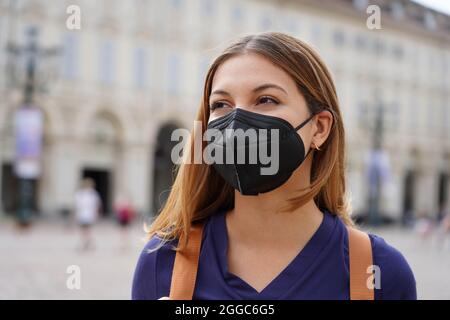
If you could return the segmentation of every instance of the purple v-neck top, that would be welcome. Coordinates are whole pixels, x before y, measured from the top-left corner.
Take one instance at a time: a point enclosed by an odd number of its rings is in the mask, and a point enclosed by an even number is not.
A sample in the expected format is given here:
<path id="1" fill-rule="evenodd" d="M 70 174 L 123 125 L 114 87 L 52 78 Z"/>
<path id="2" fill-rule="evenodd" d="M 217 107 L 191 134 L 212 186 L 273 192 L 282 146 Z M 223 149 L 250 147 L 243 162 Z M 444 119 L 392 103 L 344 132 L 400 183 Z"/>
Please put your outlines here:
<path id="1" fill-rule="evenodd" d="M 348 240 L 346 228 L 341 219 L 325 210 L 323 219 L 319 227 L 305 246 L 289 264 L 260 293 L 239 277 L 228 271 L 227 256 L 228 235 L 225 217 L 227 211 L 220 211 L 208 218 L 204 227 L 196 284 L 193 299 L 226 299 L 334 299 L 349 299 L 349 279 Z M 148 253 L 148 249 L 158 246 L 160 239 L 154 236 L 146 245 L 140 256 L 135 270 L 132 289 L 132 299 L 158 299 L 169 294 L 175 252 L 171 248 L 177 244 L 177 239 L 167 243 L 158 250 Z M 369 234 L 372 246 L 374 264 L 380 268 L 381 286 L 375 289 L 375 299 L 416 299 L 416 283 L 411 269 L 401 253 L 376 235 Z"/>

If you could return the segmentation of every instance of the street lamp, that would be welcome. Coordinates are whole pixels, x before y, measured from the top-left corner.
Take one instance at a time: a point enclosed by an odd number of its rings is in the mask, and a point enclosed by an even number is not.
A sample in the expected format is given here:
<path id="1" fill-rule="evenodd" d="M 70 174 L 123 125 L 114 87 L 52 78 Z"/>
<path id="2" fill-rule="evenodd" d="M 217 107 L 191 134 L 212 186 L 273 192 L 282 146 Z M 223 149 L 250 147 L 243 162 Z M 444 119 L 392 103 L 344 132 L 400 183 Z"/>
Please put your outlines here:
<path id="1" fill-rule="evenodd" d="M 369 225 L 375 226 L 380 224 L 381 222 L 380 206 L 382 186 L 389 171 L 388 157 L 387 153 L 383 150 L 383 138 L 385 127 L 384 119 L 386 106 L 380 99 L 378 92 L 375 95 L 375 102 L 373 108 L 375 119 L 371 132 L 371 148 L 368 160 L 368 209 L 367 216 Z"/>
<path id="2" fill-rule="evenodd" d="M 382 154 L 382 137 L 384 128 L 383 127 L 383 108 L 382 104 L 378 102 L 376 105 L 376 112 L 375 125 L 372 134 L 372 149 L 370 154 L 369 163 L 369 202 L 369 225 L 378 225 L 380 222 L 380 216 L 379 212 L 380 208 L 381 181 L 380 166 Z"/>
<path id="3" fill-rule="evenodd" d="M 15 135 L 16 143 L 15 172 L 19 180 L 19 206 L 17 212 L 17 221 L 20 226 L 26 226 L 30 224 L 33 211 L 34 181 L 40 178 L 40 163 L 43 135 L 43 115 L 41 110 L 34 105 L 34 97 L 36 89 L 36 70 L 37 60 L 54 55 L 58 52 L 57 48 L 44 49 L 39 47 L 37 42 L 38 34 L 38 28 L 32 27 L 27 30 L 27 41 L 26 45 L 22 47 L 9 44 L 8 49 L 9 53 L 14 56 L 25 55 L 26 60 L 25 73 L 25 79 L 23 89 L 23 100 L 22 105 L 17 111 L 15 115 Z"/>

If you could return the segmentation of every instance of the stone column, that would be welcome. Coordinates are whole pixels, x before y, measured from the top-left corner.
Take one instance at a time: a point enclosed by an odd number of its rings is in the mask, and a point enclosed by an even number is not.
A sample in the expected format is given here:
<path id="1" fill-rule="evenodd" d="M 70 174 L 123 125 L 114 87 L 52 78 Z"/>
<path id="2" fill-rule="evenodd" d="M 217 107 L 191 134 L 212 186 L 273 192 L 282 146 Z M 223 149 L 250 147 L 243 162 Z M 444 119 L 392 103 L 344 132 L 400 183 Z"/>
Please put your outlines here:
<path id="1" fill-rule="evenodd" d="M 46 204 L 48 208 L 52 208 L 56 212 L 64 208 L 73 209 L 74 203 L 74 195 L 77 189 L 79 181 L 80 169 L 77 144 L 75 141 L 64 139 L 57 139 L 52 148 L 51 157 L 50 155 L 52 165 L 50 169 L 49 180 L 46 196 L 47 197 Z"/>
<path id="2" fill-rule="evenodd" d="M 416 216 L 419 217 L 423 214 L 428 217 L 434 218 L 437 213 L 437 185 L 438 185 L 436 172 L 430 168 L 426 167 L 420 172 L 416 187 L 416 192 L 415 194 L 417 198 Z"/>
<path id="3" fill-rule="evenodd" d="M 388 151 L 389 159 L 389 171 L 390 175 L 387 180 L 383 186 L 382 193 L 382 209 L 385 214 L 394 220 L 400 221 L 402 217 L 403 203 L 403 187 L 404 172 L 402 169 L 402 150 L 397 150 L 391 149 Z"/>
<path id="4" fill-rule="evenodd" d="M 126 143 L 123 148 L 120 175 L 118 178 L 121 184 L 116 186 L 117 194 L 123 191 L 127 192 L 131 198 L 136 209 L 144 214 L 148 214 L 151 202 L 151 183 L 152 179 L 151 175 L 152 163 L 151 151 L 148 145 L 143 143 Z"/>

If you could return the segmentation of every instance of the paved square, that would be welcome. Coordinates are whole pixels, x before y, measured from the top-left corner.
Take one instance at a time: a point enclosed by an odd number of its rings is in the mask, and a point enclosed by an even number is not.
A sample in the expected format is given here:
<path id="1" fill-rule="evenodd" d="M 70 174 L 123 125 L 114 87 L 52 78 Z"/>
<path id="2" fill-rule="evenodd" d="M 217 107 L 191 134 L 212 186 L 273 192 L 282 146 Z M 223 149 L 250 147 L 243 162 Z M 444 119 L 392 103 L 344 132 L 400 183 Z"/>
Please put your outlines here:
<path id="1" fill-rule="evenodd" d="M 130 246 L 126 251 L 121 246 L 122 235 L 118 226 L 111 221 L 103 221 L 93 228 L 96 249 L 88 252 L 80 252 L 76 250 L 79 239 L 79 230 L 74 226 L 66 226 L 59 222 L 38 222 L 27 232 L 21 234 L 16 231 L 10 221 L 2 220 L 0 224 L 0 299 L 130 299 L 132 277 L 137 259 L 144 242 L 144 235 L 141 223 L 134 223 L 129 234 Z M 413 231 L 396 228 L 386 228 L 373 231 L 402 251 L 414 271 L 417 283 L 419 299 L 450 299 L 450 238 L 440 249 L 434 238 L 423 241 Z M 66 269 L 72 265 L 80 266 L 81 275 L 81 289 L 68 289 L 66 283 L 69 276 Z"/>

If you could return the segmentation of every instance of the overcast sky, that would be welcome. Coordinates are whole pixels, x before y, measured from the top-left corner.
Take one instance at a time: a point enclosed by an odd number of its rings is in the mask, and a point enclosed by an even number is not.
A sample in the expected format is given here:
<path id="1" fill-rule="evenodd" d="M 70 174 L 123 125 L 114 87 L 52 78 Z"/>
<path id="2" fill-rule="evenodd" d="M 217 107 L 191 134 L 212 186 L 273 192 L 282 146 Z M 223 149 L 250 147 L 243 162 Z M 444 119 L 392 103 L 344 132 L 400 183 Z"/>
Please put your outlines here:
<path id="1" fill-rule="evenodd" d="M 449 15 L 450 15 L 450 0 L 411 0 L 413 1 L 424 5 L 431 8 L 445 13 Z"/>

